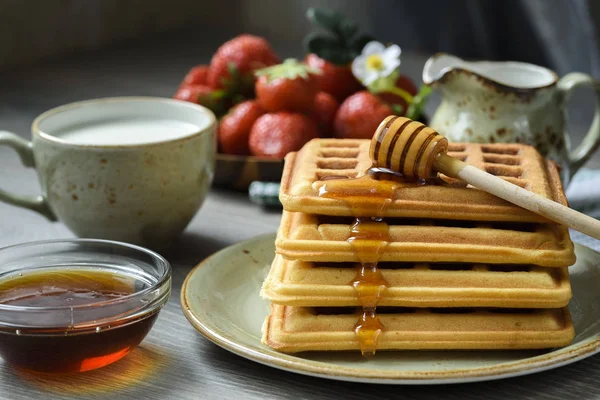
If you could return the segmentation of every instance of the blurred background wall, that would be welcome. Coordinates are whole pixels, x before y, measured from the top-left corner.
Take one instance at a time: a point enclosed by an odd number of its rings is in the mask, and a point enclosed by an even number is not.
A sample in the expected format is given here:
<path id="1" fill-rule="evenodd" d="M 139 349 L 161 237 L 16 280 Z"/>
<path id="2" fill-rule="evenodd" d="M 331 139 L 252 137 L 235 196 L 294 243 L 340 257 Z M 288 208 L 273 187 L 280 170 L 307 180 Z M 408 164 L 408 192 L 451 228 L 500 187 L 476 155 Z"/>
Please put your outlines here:
<path id="1" fill-rule="evenodd" d="M 319 6 L 339 10 L 360 23 L 364 30 L 381 40 L 398 43 L 404 50 L 428 54 L 439 51 L 446 51 L 467 58 L 508 59 L 532 62 L 550 67 L 562 74 L 576 69 L 600 77 L 600 67 L 596 27 L 600 22 L 600 1 L 594 0 L 306 0 L 8 0 L 0 0 L 0 70 L 14 69 L 44 58 L 149 40 L 166 35 L 184 34 L 200 44 L 216 32 L 233 36 L 242 32 L 256 33 L 281 42 L 289 48 L 291 54 L 301 54 L 301 40 L 311 29 L 303 15 L 308 6 Z"/>

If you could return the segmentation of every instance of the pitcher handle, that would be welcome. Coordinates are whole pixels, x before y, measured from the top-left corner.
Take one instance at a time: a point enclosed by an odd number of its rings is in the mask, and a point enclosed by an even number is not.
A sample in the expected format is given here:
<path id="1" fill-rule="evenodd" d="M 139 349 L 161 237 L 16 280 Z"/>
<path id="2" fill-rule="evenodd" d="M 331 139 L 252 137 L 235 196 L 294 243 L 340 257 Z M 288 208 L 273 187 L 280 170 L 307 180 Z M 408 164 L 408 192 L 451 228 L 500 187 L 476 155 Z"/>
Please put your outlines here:
<path id="1" fill-rule="evenodd" d="M 581 143 L 573 150 L 568 155 L 570 171 L 571 176 L 588 160 L 600 144 L 600 84 L 592 77 L 583 73 L 574 72 L 566 75 L 558 81 L 558 89 L 563 93 L 563 101 L 566 103 L 569 99 L 574 89 L 585 84 L 591 86 L 594 90 L 596 98 L 596 103 L 593 121 L 587 133 Z"/>
<path id="2" fill-rule="evenodd" d="M 51 221 L 57 221 L 56 217 L 50 209 L 46 200 L 43 196 L 29 196 L 13 194 L 1 189 L 0 190 L 0 200 L 13 205 L 26 208 L 37 212 L 43 215 Z M 34 168 L 34 160 L 32 148 L 32 144 L 24 139 L 12 133 L 5 131 L 0 131 L 0 145 L 4 145 L 13 148 L 18 154 L 24 166 Z"/>

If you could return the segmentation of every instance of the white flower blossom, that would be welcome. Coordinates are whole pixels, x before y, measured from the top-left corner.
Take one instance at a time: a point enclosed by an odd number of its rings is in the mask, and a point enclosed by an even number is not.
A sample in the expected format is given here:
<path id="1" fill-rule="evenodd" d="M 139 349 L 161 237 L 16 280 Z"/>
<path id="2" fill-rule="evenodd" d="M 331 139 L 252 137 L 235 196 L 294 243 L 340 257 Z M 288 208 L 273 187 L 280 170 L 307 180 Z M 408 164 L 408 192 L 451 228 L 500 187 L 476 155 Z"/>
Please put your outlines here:
<path id="1" fill-rule="evenodd" d="M 400 59 L 401 51 L 400 47 L 396 45 L 392 45 L 388 47 L 381 43 L 376 41 L 371 41 L 365 45 L 360 56 L 356 57 L 352 63 L 352 71 L 354 76 L 358 79 L 366 86 L 368 86 L 378 79 L 387 77 L 395 71 L 400 65 Z"/>

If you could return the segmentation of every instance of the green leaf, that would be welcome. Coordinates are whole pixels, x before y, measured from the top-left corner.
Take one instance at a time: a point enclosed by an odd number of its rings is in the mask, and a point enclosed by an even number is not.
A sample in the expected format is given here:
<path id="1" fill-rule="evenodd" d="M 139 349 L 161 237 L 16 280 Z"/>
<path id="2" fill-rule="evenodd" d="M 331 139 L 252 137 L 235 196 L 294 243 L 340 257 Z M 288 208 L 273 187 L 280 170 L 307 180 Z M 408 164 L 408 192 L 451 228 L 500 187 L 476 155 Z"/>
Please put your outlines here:
<path id="1" fill-rule="evenodd" d="M 246 100 L 246 97 L 241 94 L 236 94 L 238 95 L 233 96 L 232 100 L 234 104 L 238 104 Z"/>
<path id="2" fill-rule="evenodd" d="M 307 49 L 312 53 L 319 55 L 319 52 L 323 49 L 338 49 L 342 48 L 342 44 L 334 37 L 321 34 L 312 33 L 308 35 L 306 39 Z"/>
<path id="3" fill-rule="evenodd" d="M 393 110 L 394 114 L 401 116 L 404 114 L 404 108 L 402 105 L 398 104 L 389 104 L 390 108 Z"/>
<path id="4" fill-rule="evenodd" d="M 314 53 L 322 58 L 339 65 L 346 65 L 359 55 L 360 55 L 364 45 L 374 39 L 369 35 L 359 34 L 359 28 L 357 24 L 340 13 L 326 9 L 318 8 L 309 8 L 306 13 L 307 18 L 313 23 L 323 28 L 328 31 L 330 35 L 314 33 L 308 35 L 304 41 L 304 48 L 309 52 Z"/>
<path id="5" fill-rule="evenodd" d="M 211 93 L 210 96 L 213 100 L 221 100 L 227 97 L 227 95 L 226 91 L 221 89 L 222 90 L 216 90 Z"/>
<path id="6" fill-rule="evenodd" d="M 413 120 L 418 120 L 421 116 L 425 105 L 429 96 L 432 92 L 432 88 L 427 85 L 423 85 L 413 99 L 413 102 L 409 105 L 405 116 Z"/>
<path id="7" fill-rule="evenodd" d="M 231 62 L 230 61 L 227 65 L 227 69 L 231 77 L 237 77 L 238 73 L 238 71 L 235 63 Z"/>
<path id="8" fill-rule="evenodd" d="M 303 47 L 306 53 L 314 53 L 318 55 L 314 50 L 316 50 L 315 46 L 312 42 L 320 40 L 315 38 L 325 37 L 325 36 L 319 33 L 313 32 L 304 37 L 303 42 Z"/>
<path id="9" fill-rule="evenodd" d="M 340 22 L 338 28 L 341 35 L 345 42 L 351 41 L 353 37 L 357 34 L 359 29 L 357 24 L 353 21 L 344 17 Z"/>
<path id="10" fill-rule="evenodd" d="M 351 62 L 353 58 L 349 55 L 347 51 L 335 49 L 323 53 L 323 58 L 327 60 L 336 65 L 344 66 Z"/>
<path id="11" fill-rule="evenodd" d="M 352 54 L 353 54 L 353 58 L 361 54 L 362 50 L 365 46 L 365 45 L 371 41 L 375 40 L 372 36 L 367 34 L 363 34 L 353 40 L 349 43 L 349 47 Z"/>
<path id="12" fill-rule="evenodd" d="M 307 9 L 306 16 L 309 21 L 320 26 L 325 29 L 333 33 L 336 33 L 340 31 L 339 29 L 340 23 L 343 18 L 341 14 L 334 12 L 330 10 L 319 8 L 311 8 L 313 7 Z"/>
<path id="13" fill-rule="evenodd" d="M 306 39 L 305 43 L 308 52 L 317 54 L 319 57 L 338 65 L 345 65 L 353 60 L 352 56 L 337 39 L 330 36 L 315 34 L 310 34 Z"/>

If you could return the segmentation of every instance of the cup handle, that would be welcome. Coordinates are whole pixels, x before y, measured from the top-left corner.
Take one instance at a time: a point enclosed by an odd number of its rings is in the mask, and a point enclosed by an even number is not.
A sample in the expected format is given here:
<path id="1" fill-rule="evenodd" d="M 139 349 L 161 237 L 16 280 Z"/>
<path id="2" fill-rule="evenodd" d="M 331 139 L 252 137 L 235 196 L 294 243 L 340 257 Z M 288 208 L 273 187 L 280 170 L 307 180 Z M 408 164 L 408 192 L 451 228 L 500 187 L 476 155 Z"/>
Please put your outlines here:
<path id="1" fill-rule="evenodd" d="M 43 196 L 32 196 L 16 195 L 0 189 L 0 200 L 13 205 L 30 209 L 43 215 L 51 221 L 55 221 L 58 219 L 50 209 L 46 200 Z M 4 131 L 0 131 L 0 145 L 4 145 L 13 148 L 19 154 L 22 164 L 27 167 L 34 168 L 34 161 L 32 147 L 31 143 L 12 133 Z"/>
<path id="2" fill-rule="evenodd" d="M 573 90 L 579 86 L 586 85 L 592 86 L 595 92 L 596 98 L 596 104 L 593 121 L 587 133 L 581 143 L 573 150 L 569 153 L 568 157 L 571 176 L 587 161 L 600 144 L 600 84 L 592 77 L 586 74 L 575 72 L 566 75 L 558 81 L 558 88 L 563 96 L 563 105 L 569 100 Z"/>

